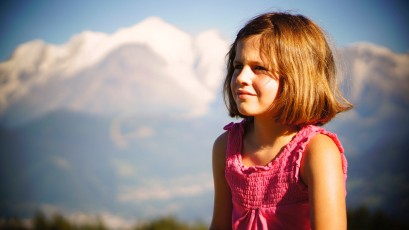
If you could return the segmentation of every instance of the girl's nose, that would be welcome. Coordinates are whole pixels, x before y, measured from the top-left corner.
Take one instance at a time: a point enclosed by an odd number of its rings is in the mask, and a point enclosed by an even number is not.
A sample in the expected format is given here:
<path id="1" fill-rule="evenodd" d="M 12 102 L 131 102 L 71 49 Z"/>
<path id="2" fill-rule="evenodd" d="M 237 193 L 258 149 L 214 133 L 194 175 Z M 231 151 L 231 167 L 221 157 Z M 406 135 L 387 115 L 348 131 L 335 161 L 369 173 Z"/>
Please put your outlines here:
<path id="1" fill-rule="evenodd" d="M 237 83 L 241 85 L 250 85 L 251 83 L 252 76 L 252 72 L 250 68 L 248 67 L 243 67 L 239 73 L 238 74 L 236 78 Z"/>

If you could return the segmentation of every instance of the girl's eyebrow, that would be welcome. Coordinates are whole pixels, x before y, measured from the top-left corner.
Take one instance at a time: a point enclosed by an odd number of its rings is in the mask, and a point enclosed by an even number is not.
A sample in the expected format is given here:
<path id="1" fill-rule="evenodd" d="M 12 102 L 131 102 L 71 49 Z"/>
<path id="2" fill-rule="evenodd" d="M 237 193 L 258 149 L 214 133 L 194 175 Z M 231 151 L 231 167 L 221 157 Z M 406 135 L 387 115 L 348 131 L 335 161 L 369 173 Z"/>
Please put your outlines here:
<path id="1" fill-rule="evenodd" d="M 261 66 L 265 67 L 267 65 L 264 62 L 260 61 L 252 61 L 254 60 L 244 61 L 244 62 L 241 60 L 235 60 L 237 59 L 233 60 L 233 64 L 246 64 L 252 66 Z"/>

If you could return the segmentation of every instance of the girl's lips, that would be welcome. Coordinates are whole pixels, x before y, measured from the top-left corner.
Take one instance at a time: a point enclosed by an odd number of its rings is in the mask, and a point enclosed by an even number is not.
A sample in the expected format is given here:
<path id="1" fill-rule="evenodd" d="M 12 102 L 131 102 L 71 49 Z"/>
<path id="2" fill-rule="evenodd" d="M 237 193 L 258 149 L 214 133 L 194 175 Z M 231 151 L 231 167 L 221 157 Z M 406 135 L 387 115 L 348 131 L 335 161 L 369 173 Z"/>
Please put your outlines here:
<path id="1" fill-rule="evenodd" d="M 244 98 L 251 96 L 256 96 L 256 94 L 250 92 L 245 90 L 239 89 L 236 93 L 238 98 L 242 99 L 246 99 Z"/>
<path id="2" fill-rule="evenodd" d="M 250 92 L 242 89 L 238 89 L 240 90 L 237 90 L 237 94 L 238 96 L 243 95 L 256 96 L 256 94 Z"/>

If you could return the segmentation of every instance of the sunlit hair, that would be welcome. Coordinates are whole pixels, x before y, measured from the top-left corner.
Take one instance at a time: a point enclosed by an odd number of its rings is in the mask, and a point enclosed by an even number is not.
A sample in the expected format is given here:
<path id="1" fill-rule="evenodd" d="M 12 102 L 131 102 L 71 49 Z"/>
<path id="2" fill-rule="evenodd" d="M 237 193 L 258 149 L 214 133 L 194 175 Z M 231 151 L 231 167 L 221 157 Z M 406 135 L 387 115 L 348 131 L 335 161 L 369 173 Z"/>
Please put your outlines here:
<path id="1" fill-rule="evenodd" d="M 333 54 L 322 30 L 314 22 L 302 15 L 294 15 L 287 13 L 267 13 L 259 16 L 248 22 L 239 32 L 227 55 L 227 74 L 223 85 L 224 99 L 230 116 L 247 118 L 239 112 L 234 100 L 230 85 L 234 70 L 233 62 L 236 54 L 236 49 L 238 42 L 251 36 L 260 35 L 260 55 L 272 68 L 279 78 L 279 92 L 272 106 L 273 119 L 282 124 L 299 126 L 311 124 L 322 125 L 328 122 L 337 114 L 353 107 L 339 92 L 336 80 L 336 66 Z"/>

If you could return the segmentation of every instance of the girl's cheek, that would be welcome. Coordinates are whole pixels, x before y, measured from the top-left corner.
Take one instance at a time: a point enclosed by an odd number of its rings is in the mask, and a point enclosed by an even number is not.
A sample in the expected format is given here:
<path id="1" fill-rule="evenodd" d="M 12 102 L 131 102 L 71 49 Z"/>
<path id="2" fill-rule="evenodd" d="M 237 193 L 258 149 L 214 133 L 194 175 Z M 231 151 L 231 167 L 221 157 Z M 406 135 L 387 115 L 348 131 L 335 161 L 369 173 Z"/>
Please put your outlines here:
<path id="1" fill-rule="evenodd" d="M 275 79 L 270 77 L 266 77 L 262 79 L 260 79 L 259 84 L 260 85 L 264 86 L 266 88 L 276 88 L 278 85 L 278 80 Z"/>

